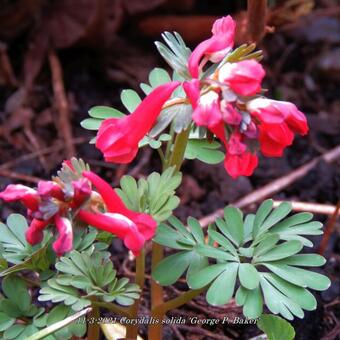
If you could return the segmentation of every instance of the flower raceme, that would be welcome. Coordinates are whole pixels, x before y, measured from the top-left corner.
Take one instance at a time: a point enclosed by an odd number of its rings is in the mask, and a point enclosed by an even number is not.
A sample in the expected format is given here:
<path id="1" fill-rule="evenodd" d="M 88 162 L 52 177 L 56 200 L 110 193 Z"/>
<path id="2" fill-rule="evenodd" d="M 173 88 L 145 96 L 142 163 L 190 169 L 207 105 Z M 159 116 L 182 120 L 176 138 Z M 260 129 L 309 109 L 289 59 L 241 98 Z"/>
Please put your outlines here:
<path id="1" fill-rule="evenodd" d="M 153 90 L 139 105 L 134 112 L 127 116 L 119 119 L 113 118 L 105 120 L 100 127 L 97 135 L 96 146 L 104 155 L 105 161 L 116 163 L 129 163 L 134 159 L 138 151 L 138 144 L 150 130 L 156 121 L 164 104 L 169 98 L 174 90 L 178 87 L 180 83 L 175 81 L 160 86 Z"/>
<path id="2" fill-rule="evenodd" d="M 51 181 L 40 181 L 36 190 L 22 185 L 9 185 L 4 191 L 0 192 L 0 198 L 8 202 L 20 201 L 27 209 L 27 214 L 30 221 L 30 225 L 26 233 L 26 239 L 33 246 L 43 241 L 43 231 L 49 225 L 55 225 L 58 235 L 53 244 L 54 251 L 59 257 L 73 248 L 73 232 L 71 220 L 84 222 L 113 234 L 122 239 L 127 248 L 137 255 L 146 241 L 155 235 L 156 223 L 151 216 L 129 210 L 109 184 L 91 172 L 85 170 L 83 177 L 68 183 L 64 183 L 58 179 Z M 91 183 L 97 188 L 99 193 L 92 190 Z M 68 162 L 64 162 L 64 166 L 68 166 L 72 170 Z"/>
<path id="3" fill-rule="evenodd" d="M 187 98 L 179 98 L 191 103 L 193 110 L 192 119 L 195 124 L 206 128 L 218 138 L 225 147 L 226 153 L 224 164 L 226 171 L 234 178 L 241 176 L 251 176 L 258 163 L 256 151 L 260 150 L 263 155 L 269 157 L 280 157 L 286 147 L 292 144 L 295 134 L 305 135 L 308 131 L 307 120 L 303 113 L 298 110 L 294 104 L 282 101 L 271 100 L 263 96 L 262 83 L 266 72 L 256 59 L 259 54 L 247 55 L 241 55 L 244 48 L 237 51 L 232 51 L 236 25 L 231 17 L 227 16 L 216 20 L 212 29 L 212 36 L 198 45 L 187 59 L 187 67 L 192 79 L 182 81 L 182 86 Z M 144 99 L 133 113 L 121 119 L 108 119 L 103 122 L 98 131 L 96 146 L 103 152 L 106 162 L 127 163 L 132 161 L 137 154 L 139 141 L 148 133 L 155 123 L 162 109 L 179 83 L 174 81 L 159 86 L 155 89 Z M 204 65 L 209 61 L 217 64 L 207 72 L 203 72 Z"/>

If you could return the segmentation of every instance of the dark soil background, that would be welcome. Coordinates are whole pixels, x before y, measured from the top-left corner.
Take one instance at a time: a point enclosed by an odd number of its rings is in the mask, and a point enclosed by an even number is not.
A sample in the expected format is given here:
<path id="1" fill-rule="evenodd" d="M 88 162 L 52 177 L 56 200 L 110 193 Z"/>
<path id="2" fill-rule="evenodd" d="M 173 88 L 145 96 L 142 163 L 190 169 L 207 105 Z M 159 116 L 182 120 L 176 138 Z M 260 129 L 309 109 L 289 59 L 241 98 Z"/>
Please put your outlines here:
<path id="1" fill-rule="evenodd" d="M 246 1 L 228 0 L 131 0 L 127 1 L 107 0 L 50 1 L 46 0 L 0 0 L 0 189 L 11 183 L 35 184 L 40 178 L 46 179 L 56 172 L 62 161 L 74 153 L 90 164 L 93 169 L 116 186 L 121 176 L 128 173 L 138 177 L 144 176 L 160 167 L 157 154 L 143 149 L 135 161 L 127 167 L 104 163 L 101 154 L 88 141 L 95 134 L 81 128 L 79 124 L 87 115 L 88 109 L 96 105 L 109 105 L 122 109 L 118 96 L 123 88 L 139 89 L 139 82 L 146 82 L 149 71 L 156 66 L 167 67 L 159 56 L 153 43 L 164 30 L 177 30 L 192 47 L 208 36 L 212 22 L 218 17 L 231 13 L 238 23 L 237 43 L 242 43 L 246 16 Z M 340 145 L 340 3 L 336 0 L 281 0 L 269 2 L 268 23 L 269 31 L 259 46 L 264 52 L 263 62 L 267 72 L 265 84 L 271 98 L 292 101 L 307 115 L 311 131 L 306 138 L 297 137 L 292 147 L 286 150 L 283 158 L 261 158 L 253 177 L 233 180 L 226 174 L 223 165 L 209 166 L 197 161 L 186 162 L 183 168 L 184 181 L 179 193 L 183 205 L 175 212 L 183 220 L 189 215 L 201 218 L 267 184 L 275 179 L 289 175 L 296 168 Z M 330 290 L 317 295 L 319 305 L 316 311 L 306 313 L 305 319 L 294 321 L 298 339 L 338 339 L 340 332 L 340 251 L 339 224 L 335 224 L 324 253 L 329 262 L 321 270 L 332 279 Z M 276 194 L 273 198 L 331 205 L 335 206 L 339 200 L 340 186 L 339 158 L 332 162 L 321 161 L 302 177 Z M 188 324 L 165 327 L 163 339 L 250 339 L 260 332 L 253 325 L 240 325 L 196 327 Z M 207 307 L 203 297 L 199 297 L 189 304 L 169 313 L 168 316 L 197 316 L 201 318 L 218 318 L 240 316 L 242 312 L 233 302 L 222 308 Z M 133 265 L 126 259 L 126 253 L 119 243 L 112 245 L 116 267 L 126 275 L 133 275 Z M 21 205 L 0 203 L 0 219 L 13 212 L 23 212 Z M 167 288 L 166 292 L 169 297 L 187 289 L 180 281 L 176 286 Z M 148 291 L 140 315 L 147 314 Z M 329 221 L 329 216 L 320 214 L 315 217 L 323 222 Z M 65 86 L 65 98 L 56 87 L 61 84 Z M 316 252 L 321 241 L 319 237 L 314 239 Z"/>

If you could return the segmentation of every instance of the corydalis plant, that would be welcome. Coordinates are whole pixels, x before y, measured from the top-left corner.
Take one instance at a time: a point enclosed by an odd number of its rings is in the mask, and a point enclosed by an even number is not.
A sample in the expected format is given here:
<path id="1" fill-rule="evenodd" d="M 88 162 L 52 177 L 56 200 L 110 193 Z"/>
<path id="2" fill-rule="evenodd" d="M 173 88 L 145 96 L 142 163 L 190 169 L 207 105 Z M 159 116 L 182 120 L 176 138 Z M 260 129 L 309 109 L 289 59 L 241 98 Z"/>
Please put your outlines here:
<path id="1" fill-rule="evenodd" d="M 0 321 L 0 333 L 6 338 L 12 338 L 18 328 L 14 318 L 24 317 L 28 329 L 20 329 L 25 336 L 39 330 L 30 340 L 49 336 L 57 330 L 91 310 L 91 320 L 99 317 L 101 308 L 129 318 L 137 318 L 144 286 L 147 242 L 153 239 L 151 257 L 151 316 L 161 320 L 148 326 L 148 339 L 162 339 L 162 320 L 168 311 L 179 307 L 205 291 L 208 304 L 224 305 L 234 296 L 246 317 L 255 318 L 260 317 L 258 327 L 273 339 L 284 334 L 287 340 L 294 338 L 294 329 L 277 314 L 289 320 L 294 316 L 303 317 L 303 310 L 314 310 L 317 302 L 308 289 L 323 290 L 330 284 L 327 277 L 299 267 L 322 266 L 325 260 L 316 254 L 299 254 L 303 247 L 313 245 L 304 235 L 320 235 L 321 223 L 311 221 L 313 215 L 304 213 L 287 217 L 291 209 L 290 203 L 285 203 L 273 211 L 271 200 L 264 202 L 255 214 L 244 217 L 239 209 L 226 207 L 224 219 L 217 219 L 206 235 L 197 220 L 189 217 L 187 227 L 173 215 L 173 210 L 180 204 L 175 192 L 181 181 L 180 169 L 184 159 L 198 159 L 209 164 L 220 163 L 223 159 L 226 170 L 233 178 L 251 175 L 258 164 L 257 152 L 273 157 L 281 156 L 285 147 L 292 144 L 295 132 L 304 136 L 308 130 L 305 116 L 291 103 L 271 100 L 265 97 L 262 83 L 266 72 L 260 64 L 262 53 L 252 44 L 234 48 L 235 21 L 229 16 L 217 20 L 213 25 L 211 37 L 201 43 L 191 52 L 179 34 L 166 32 L 162 35 L 165 43 L 156 42 L 157 49 L 172 69 L 172 76 L 165 70 L 157 68 L 150 72 L 148 82 L 140 85 L 146 96 L 143 100 L 134 90 L 124 90 L 121 94 L 122 103 L 130 114 L 126 114 L 112 108 L 101 106 L 94 107 L 89 112 L 90 117 L 81 123 L 84 128 L 99 131 L 92 141 L 103 154 L 106 161 L 114 163 L 131 163 L 141 147 L 149 146 L 158 151 L 163 168 L 162 174 L 154 173 L 137 181 L 132 176 L 123 176 L 118 190 L 92 172 L 83 161 L 74 159 L 64 162 L 61 171 L 50 181 L 41 181 L 34 189 L 20 185 L 9 185 L 0 195 L 7 202 L 20 201 L 27 207 L 28 226 L 22 217 L 11 216 L 6 225 L 0 223 L 0 264 L 4 269 L 0 274 L 16 280 L 19 276 L 31 283 L 24 270 L 34 272 L 33 284 L 41 287 L 38 300 L 57 302 L 56 308 L 41 311 L 41 318 L 37 310 L 29 305 L 15 314 L 0 300 L 0 309 L 3 317 Z M 124 278 L 118 279 L 107 249 L 114 234 L 135 255 L 135 284 Z M 189 290 L 165 302 L 162 286 L 172 284 L 185 274 Z M 88 326 L 87 337 L 94 340 L 99 339 L 99 325 L 91 322 Z M 76 329 L 69 326 L 63 334 L 64 338 L 84 334 L 84 328 Z M 126 338 L 137 338 L 138 325 L 128 324 Z M 178 251 L 164 259 L 164 246 Z M 21 286 L 19 293 L 27 300 L 27 296 Z M 262 314 L 266 307 L 273 315 Z M 51 320 L 64 320 L 55 324 Z M 54 228 L 57 232 L 53 242 Z"/>

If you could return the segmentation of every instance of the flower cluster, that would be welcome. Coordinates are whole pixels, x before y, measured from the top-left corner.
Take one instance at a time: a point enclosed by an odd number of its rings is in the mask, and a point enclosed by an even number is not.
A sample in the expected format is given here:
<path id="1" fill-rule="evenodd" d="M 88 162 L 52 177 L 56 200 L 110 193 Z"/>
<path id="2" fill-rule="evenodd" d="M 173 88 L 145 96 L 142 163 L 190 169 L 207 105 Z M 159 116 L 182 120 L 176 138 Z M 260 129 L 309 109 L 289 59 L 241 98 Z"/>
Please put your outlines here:
<path id="1" fill-rule="evenodd" d="M 129 210 L 111 186 L 91 171 L 83 171 L 80 177 L 66 182 L 56 176 L 52 181 L 40 181 L 36 189 L 31 188 L 20 184 L 8 185 L 6 189 L 0 193 L 0 198 L 8 202 L 20 201 L 27 209 L 27 216 L 30 221 L 30 225 L 26 233 L 26 239 L 32 245 L 40 243 L 43 239 L 43 231 L 49 225 L 55 225 L 58 235 L 52 247 L 58 256 L 70 251 L 73 246 L 73 230 L 72 225 L 74 221 L 82 222 L 111 233 L 122 239 L 127 247 L 137 256 L 146 241 L 153 237 L 157 224 L 149 215 Z M 65 161 L 63 165 L 68 171 L 76 174 L 71 162 Z M 96 187 L 98 192 L 93 190 L 92 186 Z"/>
<path id="2" fill-rule="evenodd" d="M 212 36 L 198 45 L 188 58 L 187 67 L 190 78 L 180 83 L 176 81 L 164 84 L 153 90 L 140 104 L 132 114 L 120 119 L 113 118 L 105 120 L 99 128 L 96 145 L 103 153 L 106 161 L 118 163 L 127 163 L 133 160 L 138 150 L 138 144 L 154 125 L 162 109 L 178 86 L 182 86 L 193 109 L 192 119 L 196 126 L 204 126 L 219 139 L 225 147 L 226 154 L 224 164 L 227 172 L 234 178 L 241 176 L 250 176 L 259 162 L 255 151 L 260 150 L 264 156 L 273 157 L 282 156 L 284 148 L 292 144 L 295 132 L 304 136 L 308 131 L 307 121 L 303 113 L 299 111 L 293 103 L 271 100 L 264 97 L 261 85 L 266 72 L 256 58 L 240 58 L 235 61 L 232 57 L 236 24 L 231 17 L 227 16 L 217 20 L 214 24 L 212 30 Z M 216 65 L 214 72 L 204 72 L 204 67 L 208 61 Z"/>

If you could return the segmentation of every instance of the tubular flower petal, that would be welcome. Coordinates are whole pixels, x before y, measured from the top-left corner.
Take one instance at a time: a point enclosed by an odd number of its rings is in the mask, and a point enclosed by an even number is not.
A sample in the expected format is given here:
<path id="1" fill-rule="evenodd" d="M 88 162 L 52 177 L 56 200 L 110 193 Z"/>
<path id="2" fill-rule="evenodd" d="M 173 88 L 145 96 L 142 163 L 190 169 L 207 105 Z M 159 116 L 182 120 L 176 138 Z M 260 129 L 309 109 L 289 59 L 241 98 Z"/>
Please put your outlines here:
<path id="1" fill-rule="evenodd" d="M 36 190 L 20 184 L 10 184 L 12 185 L 8 185 L 4 191 L 0 192 L 0 198 L 7 202 L 11 202 L 20 201 L 25 205 L 25 207 L 33 211 L 35 211 L 38 209 L 40 200 L 39 196 Z"/>
<path id="2" fill-rule="evenodd" d="M 27 229 L 25 234 L 27 242 L 32 245 L 35 245 L 39 243 L 43 240 L 43 229 L 51 222 L 37 219 L 33 219 L 28 229 Z"/>
<path id="3" fill-rule="evenodd" d="M 197 106 L 198 100 L 199 100 L 200 92 L 200 81 L 197 79 L 193 79 L 190 81 L 185 81 L 182 86 L 186 94 L 190 101 L 193 108 L 194 110 Z"/>
<path id="4" fill-rule="evenodd" d="M 59 200 L 64 200 L 64 194 L 60 186 L 56 183 L 52 181 L 39 181 L 38 186 L 38 193 L 40 196 L 47 197 L 53 197 L 58 199 Z"/>
<path id="5" fill-rule="evenodd" d="M 132 251 L 137 256 L 144 245 L 145 239 L 142 234 L 138 231 L 137 227 L 132 221 L 122 214 L 114 213 L 97 214 L 89 212 L 84 210 L 80 210 L 78 214 L 79 219 L 97 228 L 111 233 L 122 239 L 126 247 Z"/>
<path id="6" fill-rule="evenodd" d="M 154 235 L 156 230 L 157 224 L 155 220 L 149 215 L 144 213 L 139 213 L 131 210 L 127 208 L 122 200 L 112 187 L 105 181 L 94 173 L 89 171 L 83 172 L 83 176 L 89 180 L 97 189 L 99 193 L 104 201 L 108 211 L 111 213 L 117 213 L 125 216 L 135 224 L 137 225 L 138 230 L 143 236 L 145 240 L 151 239 Z"/>
<path id="7" fill-rule="evenodd" d="M 226 84 L 236 93 L 243 96 L 251 96 L 256 94 L 261 91 L 261 83 L 265 75 L 265 72 L 261 64 L 254 60 L 246 60 L 235 63 L 227 63 L 222 66 L 219 72 L 219 81 Z"/>
<path id="8" fill-rule="evenodd" d="M 71 251 L 73 246 L 73 232 L 71 223 L 69 219 L 65 217 L 61 217 L 58 213 L 54 218 L 55 224 L 58 231 L 58 236 L 56 240 L 53 244 L 53 249 L 57 255 L 57 256 L 61 256 L 67 252 Z"/>
<path id="9" fill-rule="evenodd" d="M 199 65 L 201 60 L 204 56 L 211 61 L 215 63 L 221 61 L 229 50 L 233 47 L 234 43 L 234 39 L 236 24 L 234 20 L 230 16 L 226 16 L 219 19 L 215 21 L 213 25 L 212 32 L 212 37 L 200 43 L 194 50 L 190 56 L 188 62 L 188 66 L 190 74 L 194 78 L 198 78 L 199 74 Z"/>
<path id="10" fill-rule="evenodd" d="M 101 125 L 98 131 L 96 143 L 96 147 L 103 153 L 106 161 L 116 163 L 129 163 L 134 159 L 138 151 L 138 144 L 149 131 L 156 121 L 165 102 L 168 100 L 175 88 L 179 86 L 180 82 L 169 82 L 154 89 L 138 106 L 134 112 L 124 118 L 116 119 L 117 118 L 106 119 Z"/>

